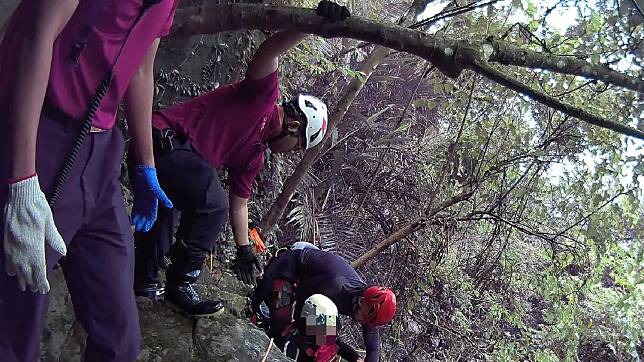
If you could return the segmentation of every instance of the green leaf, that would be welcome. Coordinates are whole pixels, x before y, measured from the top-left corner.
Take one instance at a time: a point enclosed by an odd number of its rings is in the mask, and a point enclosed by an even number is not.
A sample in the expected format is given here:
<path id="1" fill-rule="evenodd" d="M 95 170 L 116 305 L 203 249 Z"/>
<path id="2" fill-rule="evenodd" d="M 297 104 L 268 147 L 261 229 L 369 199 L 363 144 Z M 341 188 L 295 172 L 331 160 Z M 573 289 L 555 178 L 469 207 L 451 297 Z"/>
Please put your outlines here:
<path id="1" fill-rule="evenodd" d="M 424 98 L 418 98 L 412 102 L 412 106 L 416 108 L 420 108 L 425 106 L 427 104 L 428 100 Z"/>

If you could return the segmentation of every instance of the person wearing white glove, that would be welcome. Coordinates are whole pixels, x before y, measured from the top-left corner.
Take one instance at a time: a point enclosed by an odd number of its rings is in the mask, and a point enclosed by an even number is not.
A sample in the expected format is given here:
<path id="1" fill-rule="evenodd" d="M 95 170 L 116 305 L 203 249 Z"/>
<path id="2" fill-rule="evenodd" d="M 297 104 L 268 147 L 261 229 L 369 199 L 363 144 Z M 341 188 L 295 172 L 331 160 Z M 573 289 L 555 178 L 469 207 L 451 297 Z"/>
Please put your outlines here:
<path id="1" fill-rule="evenodd" d="M 66 246 L 55 225 L 52 213 L 45 196 L 41 190 L 37 176 L 36 175 L 10 184 L 8 199 L 5 209 L 5 215 L 6 223 L 4 235 L 4 244 L 6 263 L 6 271 L 8 275 L 17 277 L 19 285 L 21 291 L 25 291 L 27 284 L 32 292 L 45 293 L 49 292 L 50 288 L 46 275 L 45 244 L 49 245 L 52 249 L 61 255 L 66 255 Z"/>
<path id="2" fill-rule="evenodd" d="M 130 218 L 125 207 L 120 181 L 124 144 L 123 134 L 114 127 L 118 105 L 124 101 L 134 160 L 147 174 L 135 192 L 137 204 L 133 217 L 137 228 L 149 228 L 155 222 L 158 207 L 172 205 L 158 185 L 152 149 L 151 122 L 153 95 L 153 65 L 160 37 L 168 34 L 179 0 L 22 0 L 10 19 L 0 43 L 0 226 L 0 362 L 39 361 L 42 324 L 48 303 L 49 275 L 57 263 L 61 265 L 77 318 L 87 333 L 86 347 L 83 359 L 87 361 L 134 361 L 139 353 L 141 340 L 137 308 L 132 288 L 134 247 Z M 92 128 L 76 150 L 77 156 L 73 163 L 66 162 L 80 131 L 84 119 L 89 119 Z M 71 166 L 55 203 L 55 183 L 65 164 Z"/>

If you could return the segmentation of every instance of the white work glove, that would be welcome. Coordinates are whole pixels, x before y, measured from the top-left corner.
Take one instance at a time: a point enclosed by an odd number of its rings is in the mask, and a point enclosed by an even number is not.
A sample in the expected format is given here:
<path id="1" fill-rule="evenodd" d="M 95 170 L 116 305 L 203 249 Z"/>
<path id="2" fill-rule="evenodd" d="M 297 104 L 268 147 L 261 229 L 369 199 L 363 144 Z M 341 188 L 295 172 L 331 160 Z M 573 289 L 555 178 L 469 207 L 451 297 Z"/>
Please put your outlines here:
<path id="1" fill-rule="evenodd" d="M 5 256 L 6 272 L 9 276 L 17 276 L 20 289 L 25 292 L 27 284 L 31 291 L 45 294 L 49 292 L 50 288 L 46 275 L 45 243 L 49 244 L 53 250 L 62 255 L 66 255 L 66 246 L 54 223 L 53 215 L 43 192 L 42 192 L 36 175 L 27 179 L 14 183 L 9 184 L 9 191 L 7 203 L 5 208 L 4 249 Z"/>

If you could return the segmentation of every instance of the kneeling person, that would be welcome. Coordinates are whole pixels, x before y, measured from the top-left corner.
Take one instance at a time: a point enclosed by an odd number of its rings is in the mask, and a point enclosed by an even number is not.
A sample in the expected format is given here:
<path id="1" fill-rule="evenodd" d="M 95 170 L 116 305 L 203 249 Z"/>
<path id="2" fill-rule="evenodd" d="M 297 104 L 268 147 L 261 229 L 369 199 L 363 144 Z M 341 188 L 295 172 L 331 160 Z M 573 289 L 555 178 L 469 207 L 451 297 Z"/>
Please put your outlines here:
<path id="1" fill-rule="evenodd" d="M 300 316 L 308 298 L 315 294 L 321 294 L 329 298 L 337 308 L 339 314 L 348 316 L 362 325 L 366 354 L 366 361 L 375 362 L 379 360 L 380 340 L 378 327 L 389 323 L 395 314 L 396 300 L 394 293 L 390 289 L 379 286 L 368 286 L 346 260 L 335 254 L 310 248 L 284 251 L 273 258 L 267 266 L 265 272 L 252 297 L 251 306 L 254 312 L 259 312 L 262 301 L 267 304 L 270 312 L 269 335 L 277 340 L 276 344 L 287 336 L 293 315 Z"/>

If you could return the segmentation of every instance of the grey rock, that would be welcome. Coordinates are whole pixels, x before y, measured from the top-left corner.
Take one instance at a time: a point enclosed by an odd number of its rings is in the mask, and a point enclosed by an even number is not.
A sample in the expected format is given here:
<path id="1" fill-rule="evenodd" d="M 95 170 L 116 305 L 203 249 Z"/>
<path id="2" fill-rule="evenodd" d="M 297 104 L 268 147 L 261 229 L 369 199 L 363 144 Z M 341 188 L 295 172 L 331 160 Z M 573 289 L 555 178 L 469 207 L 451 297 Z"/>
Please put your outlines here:
<path id="1" fill-rule="evenodd" d="M 138 361 L 155 362 L 164 362 L 221 361 L 230 362 L 261 361 L 270 343 L 268 337 L 245 319 L 241 319 L 230 313 L 231 308 L 241 310 L 245 305 L 248 288 L 239 283 L 230 274 L 224 273 L 216 283 L 200 284 L 199 289 L 209 297 L 228 300 L 229 307 L 226 313 L 211 319 L 194 319 L 172 311 L 159 301 L 154 301 L 144 298 L 137 298 L 142 335 L 142 346 Z M 80 361 L 86 335 L 79 323 L 75 320 L 70 298 L 61 271 L 56 269 L 50 279 L 52 287 L 50 307 L 44 326 L 41 356 L 42 361 Z M 283 355 L 273 345 L 267 361 L 292 361 Z"/>

